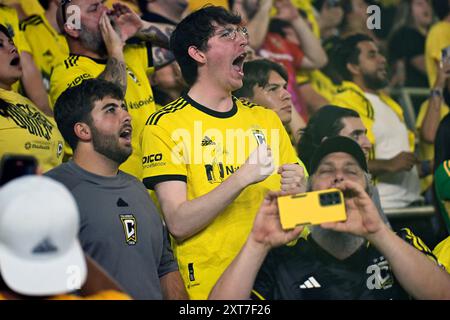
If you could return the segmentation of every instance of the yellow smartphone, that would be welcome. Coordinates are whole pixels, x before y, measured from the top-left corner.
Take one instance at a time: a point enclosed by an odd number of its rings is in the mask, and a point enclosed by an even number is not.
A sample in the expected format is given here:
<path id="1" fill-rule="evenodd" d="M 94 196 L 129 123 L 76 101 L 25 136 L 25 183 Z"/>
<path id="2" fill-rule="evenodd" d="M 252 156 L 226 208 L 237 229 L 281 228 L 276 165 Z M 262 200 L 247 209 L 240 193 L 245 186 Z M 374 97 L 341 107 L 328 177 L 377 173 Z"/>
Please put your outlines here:
<path id="1" fill-rule="evenodd" d="M 287 196 L 278 197 L 278 204 L 281 224 L 283 229 L 291 229 L 299 225 L 305 225 L 309 224 L 314 225 L 329 222 L 345 221 L 347 217 L 346 214 L 344 200 L 342 192 L 338 189 L 327 189 L 323 190 L 310 192 Z"/>

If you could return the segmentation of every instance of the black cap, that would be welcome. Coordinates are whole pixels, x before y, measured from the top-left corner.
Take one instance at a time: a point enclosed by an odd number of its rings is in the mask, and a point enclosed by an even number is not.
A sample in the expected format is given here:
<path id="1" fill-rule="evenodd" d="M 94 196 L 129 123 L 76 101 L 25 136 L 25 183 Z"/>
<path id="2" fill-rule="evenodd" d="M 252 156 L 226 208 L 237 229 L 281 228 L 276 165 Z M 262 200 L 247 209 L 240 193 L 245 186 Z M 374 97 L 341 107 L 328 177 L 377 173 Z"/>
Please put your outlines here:
<path id="1" fill-rule="evenodd" d="M 357 161 L 359 165 L 364 171 L 368 172 L 367 162 L 363 151 L 359 145 L 353 140 L 347 137 L 341 136 L 325 139 L 316 150 L 313 155 L 311 159 L 310 166 L 311 171 L 310 172 L 311 176 L 316 171 L 322 159 L 329 154 L 337 152 L 342 152 L 346 153 L 350 155 Z"/>

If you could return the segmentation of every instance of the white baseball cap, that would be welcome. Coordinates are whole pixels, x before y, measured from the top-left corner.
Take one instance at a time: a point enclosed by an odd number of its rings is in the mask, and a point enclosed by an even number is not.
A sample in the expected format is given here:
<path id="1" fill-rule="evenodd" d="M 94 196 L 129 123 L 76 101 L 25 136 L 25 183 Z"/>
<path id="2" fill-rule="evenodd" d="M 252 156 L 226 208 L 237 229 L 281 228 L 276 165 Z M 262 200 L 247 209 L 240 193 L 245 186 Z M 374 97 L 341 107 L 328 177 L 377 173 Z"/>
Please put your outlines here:
<path id="1" fill-rule="evenodd" d="M 72 195 L 62 184 L 44 176 L 24 176 L 11 181 L 0 188 L 0 274 L 9 288 L 18 293 L 31 296 L 42 296 L 66 293 L 79 288 L 86 281 L 87 271 L 85 258 L 77 237 L 79 226 L 79 215 L 76 203 Z"/>

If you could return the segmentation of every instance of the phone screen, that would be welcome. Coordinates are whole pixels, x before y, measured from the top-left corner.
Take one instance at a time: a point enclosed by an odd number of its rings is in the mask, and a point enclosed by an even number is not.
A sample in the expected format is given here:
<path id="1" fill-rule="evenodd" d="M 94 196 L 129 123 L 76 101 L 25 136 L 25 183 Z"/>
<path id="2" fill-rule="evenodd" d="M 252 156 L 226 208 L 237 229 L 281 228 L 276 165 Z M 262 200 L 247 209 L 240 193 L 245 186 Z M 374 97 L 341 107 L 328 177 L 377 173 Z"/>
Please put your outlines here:
<path id="1" fill-rule="evenodd" d="M 17 155 L 5 155 L 2 159 L 1 163 L 0 180 L 0 186 L 5 184 L 13 179 L 21 176 L 26 175 L 36 174 L 37 166 L 37 159 L 31 156 Z"/>

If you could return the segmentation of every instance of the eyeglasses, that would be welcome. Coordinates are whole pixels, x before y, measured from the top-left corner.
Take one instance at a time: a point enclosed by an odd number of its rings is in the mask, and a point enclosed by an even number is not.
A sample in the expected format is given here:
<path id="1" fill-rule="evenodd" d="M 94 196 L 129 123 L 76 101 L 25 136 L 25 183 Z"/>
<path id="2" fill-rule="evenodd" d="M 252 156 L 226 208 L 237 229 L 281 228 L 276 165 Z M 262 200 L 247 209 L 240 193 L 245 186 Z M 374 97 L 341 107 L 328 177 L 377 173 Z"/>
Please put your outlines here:
<path id="1" fill-rule="evenodd" d="M 67 16 L 66 15 L 66 8 L 67 4 L 71 3 L 72 0 L 61 0 L 60 2 L 62 13 L 63 23 L 66 23 Z"/>
<path id="2" fill-rule="evenodd" d="M 238 26 L 240 27 L 232 28 L 226 28 L 218 33 L 219 37 L 222 38 L 232 41 L 234 41 L 236 38 L 238 33 L 242 35 L 245 39 L 248 39 L 249 38 L 249 34 L 247 29 L 246 27 Z"/>

